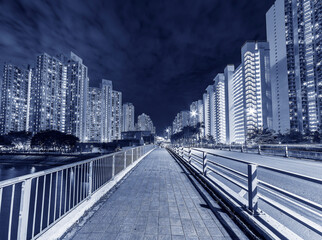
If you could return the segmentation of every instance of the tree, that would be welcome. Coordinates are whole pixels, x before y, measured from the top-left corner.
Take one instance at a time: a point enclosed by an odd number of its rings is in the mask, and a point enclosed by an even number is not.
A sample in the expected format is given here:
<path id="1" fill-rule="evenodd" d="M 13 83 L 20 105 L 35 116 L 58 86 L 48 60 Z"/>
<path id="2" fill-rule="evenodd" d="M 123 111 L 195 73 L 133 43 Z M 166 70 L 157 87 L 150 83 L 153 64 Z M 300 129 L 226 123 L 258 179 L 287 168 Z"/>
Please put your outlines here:
<path id="1" fill-rule="evenodd" d="M 31 145 L 34 147 L 39 147 L 46 150 L 58 150 L 62 151 L 63 149 L 68 148 L 69 150 L 73 148 L 79 140 L 78 138 L 72 135 L 71 135 L 54 130 L 48 130 L 46 131 L 40 132 L 34 135 L 31 140 Z"/>
<path id="2" fill-rule="evenodd" d="M 319 131 L 315 131 L 313 134 L 313 143 L 320 143 L 321 139 L 320 136 L 320 132 Z"/>
<path id="3" fill-rule="evenodd" d="M 0 145 L 5 146 L 11 146 L 12 144 L 11 140 L 9 139 L 7 135 L 0 135 Z"/>
<path id="4" fill-rule="evenodd" d="M 32 137 L 32 133 L 24 131 L 20 131 L 16 132 L 9 132 L 6 136 L 11 143 L 16 147 L 22 148 L 27 146 Z"/>

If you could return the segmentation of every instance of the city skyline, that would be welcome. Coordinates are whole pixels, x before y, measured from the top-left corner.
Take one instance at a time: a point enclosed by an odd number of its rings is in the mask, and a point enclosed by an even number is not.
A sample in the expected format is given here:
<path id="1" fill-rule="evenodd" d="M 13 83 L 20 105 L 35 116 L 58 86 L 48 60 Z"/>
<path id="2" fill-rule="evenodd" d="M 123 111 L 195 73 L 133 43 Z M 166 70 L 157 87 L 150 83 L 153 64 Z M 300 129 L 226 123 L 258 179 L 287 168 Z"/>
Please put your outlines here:
<path id="1" fill-rule="evenodd" d="M 216 143 L 229 144 L 234 143 L 245 144 L 256 135 L 261 135 L 260 131 L 268 131 L 272 134 L 288 134 L 294 131 L 308 136 L 314 134 L 320 135 L 322 124 L 322 96 L 321 92 L 322 80 L 322 48 L 321 35 L 322 31 L 320 14 L 322 7 L 320 2 L 313 0 L 300 1 L 276 0 L 266 14 L 266 21 L 267 41 L 248 40 L 241 47 L 241 60 L 239 65 L 227 65 L 223 73 L 217 73 L 213 83 L 206 88 L 202 98 L 203 110 L 203 118 L 197 121 L 202 124 L 199 128 L 204 128 L 203 138 L 207 141 L 212 141 Z M 184 127 L 189 126 L 195 127 L 196 123 L 189 123 L 179 115 L 186 111 L 179 111 L 172 124 L 173 133 L 185 132 Z M 190 119 L 193 114 L 191 109 Z"/>
<path id="2" fill-rule="evenodd" d="M 11 1 L 1 5 L 0 27 L 0 61 L 10 60 L 15 64 L 31 62 L 36 55 L 46 52 L 53 56 L 57 54 L 72 51 L 83 59 L 88 68 L 88 74 L 90 81 L 90 87 L 99 87 L 101 79 L 105 78 L 113 80 L 114 87 L 123 92 L 123 102 L 132 102 L 135 106 L 138 113 L 145 112 L 151 116 L 158 130 L 164 129 L 180 109 L 188 105 L 195 100 L 200 99 L 199 95 L 214 77 L 218 73 L 228 64 L 238 64 L 240 46 L 248 39 L 261 40 L 266 40 L 265 25 L 265 14 L 274 1 L 257 1 L 204 1 L 200 2 L 192 1 L 179 2 L 171 1 L 155 1 L 121 4 L 117 1 L 77 1 L 77 5 L 73 1 L 49 3 L 38 1 L 32 1 L 28 3 Z M 178 89 L 182 90 L 182 94 L 178 95 Z"/>
<path id="3" fill-rule="evenodd" d="M 102 78 L 100 88 L 89 87 L 88 67 L 83 63 L 83 59 L 72 52 L 68 55 L 51 56 L 45 52 L 37 56 L 34 65 L 30 65 L 26 68 L 7 63 L 4 64 L 1 88 L 0 125 L 0 134 L 4 135 L 16 132 L 29 132 L 35 134 L 45 131 L 59 131 L 66 134 L 73 135 L 78 138 L 80 142 L 112 142 L 116 140 L 122 140 L 121 132 L 134 131 L 149 131 L 155 135 L 155 128 L 150 117 L 144 113 L 138 116 L 137 126 L 134 128 L 134 107 L 132 103 L 128 103 L 122 104 L 122 92 L 113 89 L 113 82 Z M 127 104 L 131 106 L 130 121 L 126 120 L 128 113 L 126 109 Z M 141 115 L 145 118 L 146 123 L 142 124 Z"/>

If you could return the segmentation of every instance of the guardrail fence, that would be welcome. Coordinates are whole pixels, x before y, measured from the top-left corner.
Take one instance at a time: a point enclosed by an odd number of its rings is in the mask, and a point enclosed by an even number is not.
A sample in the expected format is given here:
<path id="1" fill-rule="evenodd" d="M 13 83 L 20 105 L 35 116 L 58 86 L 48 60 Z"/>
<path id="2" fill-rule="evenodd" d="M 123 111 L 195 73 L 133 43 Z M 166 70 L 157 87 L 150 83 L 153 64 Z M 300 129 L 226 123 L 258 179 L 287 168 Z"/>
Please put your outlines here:
<path id="1" fill-rule="evenodd" d="M 315 178 L 271 167 L 263 165 L 259 165 L 238 159 L 215 154 L 204 150 L 193 148 L 174 147 L 169 148 L 180 157 L 199 174 L 203 175 L 208 182 L 227 195 L 237 203 L 239 207 L 243 207 L 252 215 L 259 215 L 263 213 L 259 205 L 260 200 L 281 212 L 306 227 L 310 230 L 321 236 L 322 232 L 321 220 L 322 218 L 322 205 L 296 193 L 286 190 L 281 187 L 268 182 L 268 173 L 273 175 L 277 173 L 289 178 L 290 186 L 299 180 L 304 182 L 303 184 L 312 184 L 314 189 L 319 192 L 322 188 L 322 179 Z M 230 161 L 234 163 L 232 167 L 225 164 Z M 266 175 L 265 182 L 259 172 Z M 312 195 L 316 194 L 312 191 Z"/>
<path id="2" fill-rule="evenodd" d="M 153 145 L 146 145 L 98 157 L 67 165 L 46 170 L 0 182 L 0 225 L 1 239 L 19 239 L 19 240 L 36 238 L 49 228 L 64 216 L 70 212 L 81 203 L 87 199 L 115 176 L 153 148 Z"/>
<path id="3" fill-rule="evenodd" d="M 322 146 L 320 145 L 305 144 L 301 145 L 300 144 L 296 145 L 274 144 L 251 145 L 247 145 L 243 144 L 242 145 L 226 144 L 214 144 L 198 143 L 193 144 L 183 145 L 187 147 L 203 148 L 207 148 L 223 150 L 230 151 L 240 152 L 272 155 L 288 157 L 304 158 L 318 160 L 322 160 Z"/>

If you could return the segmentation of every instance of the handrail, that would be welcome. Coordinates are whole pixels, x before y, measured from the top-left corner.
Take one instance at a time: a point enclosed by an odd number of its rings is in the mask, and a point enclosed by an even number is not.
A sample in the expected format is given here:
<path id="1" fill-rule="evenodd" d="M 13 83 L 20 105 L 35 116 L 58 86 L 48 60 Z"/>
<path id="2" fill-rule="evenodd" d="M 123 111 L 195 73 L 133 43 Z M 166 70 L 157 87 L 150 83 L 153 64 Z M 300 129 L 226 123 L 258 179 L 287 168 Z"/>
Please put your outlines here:
<path id="1" fill-rule="evenodd" d="M 34 173 L 28 174 L 5 180 L 1 181 L 0 182 L 0 188 L 2 188 L 12 184 L 17 183 L 30 178 L 33 178 L 59 171 L 64 170 L 68 168 L 74 167 L 82 164 L 91 162 L 92 161 L 99 160 L 99 159 L 115 155 L 115 154 L 124 152 L 125 151 L 121 151 L 119 152 L 113 153 L 100 156 L 84 160 L 82 160 L 78 162 L 68 164 L 44 170 L 38 171 Z"/>
<path id="2" fill-rule="evenodd" d="M 9 219 L 8 227 L 2 232 L 3 236 L 7 235 L 7 239 L 35 239 L 59 220 L 70 212 L 104 186 L 105 184 L 114 179 L 115 176 L 136 161 L 145 154 L 155 147 L 152 145 L 145 145 L 89 159 L 45 170 L 6 180 L 0 182 L 0 219 L 3 218 Z M 13 222 L 18 222 L 18 228 L 12 228 Z M 18 214 L 12 209 L 19 209 Z M 10 207 L 4 208 L 4 204 Z M 21 202 L 17 201 L 18 196 Z"/>
<path id="3" fill-rule="evenodd" d="M 240 145 L 214 144 L 195 144 L 197 145 L 192 144 L 191 147 L 197 147 L 217 149 L 224 150 L 235 151 L 237 150 L 243 152 L 263 154 L 266 153 L 279 156 L 292 157 L 304 157 L 310 159 L 315 159 L 322 160 L 322 145 L 316 146 L 309 145 L 305 144 L 304 145 L 282 144 L 268 144 L 250 145 L 246 145 L 242 144 Z M 299 156 L 298 154 L 304 154 L 303 156 Z M 318 156 L 311 156 L 318 154 Z"/>

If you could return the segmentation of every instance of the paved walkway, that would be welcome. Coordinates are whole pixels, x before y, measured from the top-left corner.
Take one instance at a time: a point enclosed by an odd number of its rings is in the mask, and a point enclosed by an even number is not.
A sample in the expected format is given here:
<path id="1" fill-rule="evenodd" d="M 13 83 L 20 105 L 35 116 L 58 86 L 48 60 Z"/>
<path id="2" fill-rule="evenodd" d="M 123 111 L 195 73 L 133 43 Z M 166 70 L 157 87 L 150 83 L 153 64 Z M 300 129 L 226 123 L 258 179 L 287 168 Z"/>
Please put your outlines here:
<path id="1" fill-rule="evenodd" d="M 225 220 L 231 230 L 224 228 L 224 225 L 216 218 L 214 213 L 208 208 L 205 202 L 180 167 L 165 149 L 157 149 L 147 156 L 124 181 L 119 187 L 102 205 L 94 214 L 77 232 L 73 237 L 74 240 L 91 239 L 161 239 L 231 239 L 229 231 L 233 231 L 237 235 L 236 239 L 247 239 L 243 234 L 227 216 Z M 220 207 L 216 206 L 220 212 Z"/>

